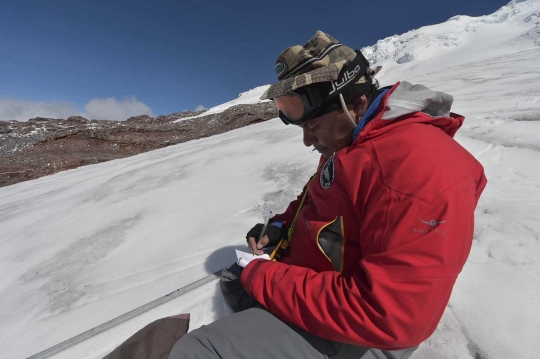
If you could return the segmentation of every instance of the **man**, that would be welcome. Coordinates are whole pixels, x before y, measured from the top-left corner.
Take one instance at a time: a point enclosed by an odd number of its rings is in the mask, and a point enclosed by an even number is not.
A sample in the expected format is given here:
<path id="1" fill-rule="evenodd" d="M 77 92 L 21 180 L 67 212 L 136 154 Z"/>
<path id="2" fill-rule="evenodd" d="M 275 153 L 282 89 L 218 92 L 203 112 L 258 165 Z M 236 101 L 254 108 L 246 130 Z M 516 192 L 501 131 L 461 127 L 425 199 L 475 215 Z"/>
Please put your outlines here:
<path id="1" fill-rule="evenodd" d="M 260 254 L 283 239 L 272 254 L 279 261 L 255 260 L 242 269 L 236 265 L 224 271 L 221 284 L 225 299 L 237 313 L 188 334 L 175 345 L 170 358 L 398 358 L 408 358 L 417 346 L 434 332 L 448 302 L 454 283 L 466 260 L 472 243 L 475 206 L 487 182 L 481 164 L 452 138 L 465 118 L 449 112 L 453 97 L 405 82 L 378 90 L 374 72 L 360 51 L 354 51 L 327 34 L 319 31 L 305 46 L 291 46 L 278 56 L 275 66 L 279 82 L 270 86 L 262 98 L 274 99 L 282 121 L 302 128 L 304 145 L 313 147 L 322 154 L 319 167 L 298 198 L 290 204 L 285 212 L 272 218 L 262 240 L 256 244 L 263 227 L 260 223 L 247 234 L 248 244 Z"/>

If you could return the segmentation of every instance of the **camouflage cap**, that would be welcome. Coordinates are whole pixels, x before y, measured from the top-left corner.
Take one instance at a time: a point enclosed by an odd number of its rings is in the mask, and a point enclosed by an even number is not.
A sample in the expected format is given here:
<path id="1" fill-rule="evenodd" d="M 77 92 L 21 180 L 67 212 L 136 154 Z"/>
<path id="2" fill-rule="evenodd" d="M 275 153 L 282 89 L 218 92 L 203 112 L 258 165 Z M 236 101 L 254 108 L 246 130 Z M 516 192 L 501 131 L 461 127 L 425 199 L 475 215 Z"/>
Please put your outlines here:
<path id="1" fill-rule="evenodd" d="M 337 40 L 331 36 L 321 31 L 317 31 L 315 35 L 304 46 L 296 45 L 286 49 L 276 58 L 275 69 L 279 82 L 272 84 L 260 98 L 262 100 L 275 98 L 286 94 L 299 88 L 316 83 L 336 81 L 343 66 L 355 58 L 356 54 L 354 50 L 342 44 Z M 359 79 L 356 83 L 363 83 L 367 82 L 366 75 Z M 368 70 L 368 75 L 372 72 Z"/>

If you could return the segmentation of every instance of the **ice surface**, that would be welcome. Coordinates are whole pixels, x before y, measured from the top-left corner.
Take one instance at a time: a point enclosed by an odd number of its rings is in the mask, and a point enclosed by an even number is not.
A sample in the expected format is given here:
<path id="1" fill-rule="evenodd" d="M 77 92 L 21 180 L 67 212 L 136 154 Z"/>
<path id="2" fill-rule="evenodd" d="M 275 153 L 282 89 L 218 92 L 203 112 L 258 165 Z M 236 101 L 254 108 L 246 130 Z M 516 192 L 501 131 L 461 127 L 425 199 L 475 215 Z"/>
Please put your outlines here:
<path id="1" fill-rule="evenodd" d="M 220 113 L 233 106 L 244 104 L 255 104 L 270 101 L 268 100 L 260 100 L 260 98 L 269 86 L 270 85 L 264 85 L 240 94 L 238 98 L 217 106 L 211 108 L 199 115 L 195 116 L 187 117 L 174 121 L 175 122 L 179 122 L 184 120 L 202 117 L 213 114 Z"/>
<path id="2" fill-rule="evenodd" d="M 271 209 L 280 212 L 314 171 L 319 157 L 302 145 L 300 130 L 276 120 L 119 160 L 88 166 L 0 189 L 0 345 L 3 358 L 22 358 L 36 353 L 172 291 L 236 261 L 234 249 L 247 251 L 244 234 Z M 397 65 L 395 56 L 381 61 L 385 66 L 378 76 L 384 85 L 402 79 L 455 95 L 454 110 L 468 117 L 455 139 L 483 163 L 489 182 L 476 212 L 476 228 L 471 255 L 457 282 L 449 304 L 436 332 L 415 352 L 414 359 L 470 358 L 479 359 L 538 358 L 540 349 L 540 125 L 540 49 L 533 39 L 521 37 L 539 25 L 540 1 L 514 1 L 491 16 L 479 18 L 456 17 L 443 24 L 417 30 L 415 41 L 428 45 L 404 48 L 414 59 Z M 216 283 L 211 283 L 63 352 L 54 358 L 100 358 L 136 331 L 159 317 L 191 311 L 191 329 L 231 313 L 222 300 Z M 433 43 L 431 34 L 446 34 L 448 43 L 439 55 L 442 37 Z"/>

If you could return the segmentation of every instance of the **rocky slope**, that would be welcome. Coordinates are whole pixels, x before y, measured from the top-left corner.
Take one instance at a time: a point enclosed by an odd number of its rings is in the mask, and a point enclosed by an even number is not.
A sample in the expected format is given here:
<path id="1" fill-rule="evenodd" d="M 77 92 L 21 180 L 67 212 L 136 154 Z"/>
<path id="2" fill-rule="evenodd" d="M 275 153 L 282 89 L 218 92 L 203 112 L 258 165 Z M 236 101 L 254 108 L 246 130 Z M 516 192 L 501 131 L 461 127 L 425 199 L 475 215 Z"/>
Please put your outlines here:
<path id="1" fill-rule="evenodd" d="M 66 120 L 60 119 L 34 118 L 26 122 L 8 121 L 0 121 L 0 187 L 52 174 L 57 172 L 82 166 L 130 156 L 144 152 L 195 139 L 210 136 L 277 117 L 277 110 L 272 101 L 255 104 L 241 104 L 229 108 L 223 112 L 181 121 L 179 119 L 191 117 L 202 113 L 185 112 L 155 117 L 143 116 L 133 117 L 125 121 L 88 120 L 82 117 L 70 117 Z"/>

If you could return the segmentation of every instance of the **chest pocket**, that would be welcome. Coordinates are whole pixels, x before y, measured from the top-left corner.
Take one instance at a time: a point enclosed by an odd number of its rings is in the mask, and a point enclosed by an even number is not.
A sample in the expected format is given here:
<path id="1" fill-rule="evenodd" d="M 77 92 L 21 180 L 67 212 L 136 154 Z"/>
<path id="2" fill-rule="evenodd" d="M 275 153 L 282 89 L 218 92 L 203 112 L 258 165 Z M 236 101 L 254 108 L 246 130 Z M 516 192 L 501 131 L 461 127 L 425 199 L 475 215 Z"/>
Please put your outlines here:
<path id="1" fill-rule="evenodd" d="M 343 263 L 344 245 L 345 241 L 343 231 L 342 217 L 338 216 L 334 221 L 327 224 L 320 229 L 317 237 L 317 241 L 319 248 L 333 265 L 336 271 L 342 272 L 343 268 Z"/>

